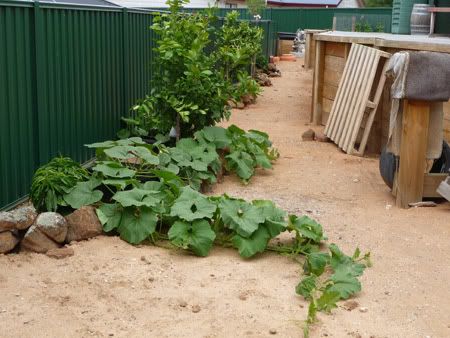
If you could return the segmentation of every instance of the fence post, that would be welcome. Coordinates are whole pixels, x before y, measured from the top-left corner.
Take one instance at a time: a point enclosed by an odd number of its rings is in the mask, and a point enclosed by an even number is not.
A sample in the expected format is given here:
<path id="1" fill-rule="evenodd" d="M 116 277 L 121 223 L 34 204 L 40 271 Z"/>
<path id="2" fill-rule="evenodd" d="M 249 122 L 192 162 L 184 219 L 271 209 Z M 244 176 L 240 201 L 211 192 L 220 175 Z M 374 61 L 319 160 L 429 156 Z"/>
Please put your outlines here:
<path id="1" fill-rule="evenodd" d="M 46 153 L 41 149 L 40 136 L 40 123 L 43 116 L 43 112 L 47 112 L 47 88 L 46 84 L 41 82 L 46 81 L 45 70 L 45 60 L 42 53 L 43 49 L 43 44 L 45 43 L 43 30 L 42 17 L 42 12 L 39 1 L 35 0 L 33 8 L 34 20 L 34 29 L 33 29 L 31 42 L 34 55 L 34 61 L 32 73 L 33 99 L 33 137 L 34 147 L 33 162 L 36 169 L 44 160 L 43 156 Z"/>
<path id="2" fill-rule="evenodd" d="M 127 43 L 129 38 L 129 14 L 127 8 L 123 8 L 122 11 L 123 37 L 122 35 L 123 42 L 122 40 L 123 45 L 122 49 L 123 57 L 123 78 L 124 82 L 123 91 L 123 106 L 124 112 L 128 111 L 131 96 L 129 92 L 129 81 L 130 83 L 129 74 L 129 56 L 130 50 Z"/>

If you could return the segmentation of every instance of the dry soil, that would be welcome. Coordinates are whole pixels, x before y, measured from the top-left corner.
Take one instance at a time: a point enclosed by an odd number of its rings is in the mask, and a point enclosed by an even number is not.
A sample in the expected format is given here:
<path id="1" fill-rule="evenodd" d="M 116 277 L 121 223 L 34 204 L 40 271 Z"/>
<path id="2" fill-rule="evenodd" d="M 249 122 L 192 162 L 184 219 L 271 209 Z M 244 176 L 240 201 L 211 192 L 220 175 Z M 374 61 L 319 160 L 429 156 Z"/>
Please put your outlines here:
<path id="1" fill-rule="evenodd" d="M 115 237 L 106 236 L 73 245 L 75 256 L 61 260 L 55 260 L 39 254 L 24 254 L 0 255 L 0 337 L 266 337 L 274 334 L 280 337 L 301 337 L 307 303 L 295 294 L 294 288 L 301 276 L 301 267 L 290 259 L 271 253 L 265 253 L 252 260 L 242 260 L 233 249 L 214 248 L 208 258 L 198 258 L 179 251 L 144 245 L 133 247 Z M 212 194 L 226 193 L 250 199 L 259 198 L 273 199 L 278 205 L 293 213 L 308 214 L 321 222 L 330 240 L 350 252 L 358 245 L 362 251 L 371 251 L 374 265 L 362 276 L 363 290 L 355 299 L 358 306 L 350 312 L 340 307 L 330 315 L 319 314 L 319 322 L 312 331 L 312 337 L 450 337 L 450 204 L 445 202 L 435 208 L 397 209 L 392 195 L 379 176 L 377 158 L 359 158 L 343 154 L 333 143 L 303 142 L 301 136 L 308 127 L 311 97 L 312 72 L 303 70 L 300 62 L 279 64 L 284 77 L 273 79 L 274 86 L 266 88 L 256 104 L 244 110 L 235 111 L 230 122 L 247 129 L 254 128 L 267 131 L 282 155 L 272 170 L 258 173 L 246 187 L 234 177 L 226 177 L 224 182 L 216 186 Z"/>

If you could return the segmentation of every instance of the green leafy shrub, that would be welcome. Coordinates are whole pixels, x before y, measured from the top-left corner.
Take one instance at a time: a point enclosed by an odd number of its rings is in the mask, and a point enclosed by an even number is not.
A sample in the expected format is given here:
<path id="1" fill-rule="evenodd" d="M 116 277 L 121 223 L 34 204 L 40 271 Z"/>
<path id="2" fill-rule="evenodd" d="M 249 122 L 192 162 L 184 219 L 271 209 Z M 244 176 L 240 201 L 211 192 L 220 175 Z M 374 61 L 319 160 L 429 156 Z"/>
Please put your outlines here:
<path id="1" fill-rule="evenodd" d="M 248 72 L 251 66 L 255 66 L 256 56 L 261 53 L 262 47 L 263 30 L 259 27 L 251 25 L 248 21 L 240 21 L 238 11 L 232 11 L 227 14 L 223 25 L 217 33 L 216 59 L 226 78 L 232 80 L 236 80 L 238 72 Z"/>
<path id="2" fill-rule="evenodd" d="M 88 177 L 88 172 L 78 163 L 67 157 L 56 157 L 46 164 L 37 169 L 33 177 L 31 187 L 30 198 L 34 206 L 39 212 L 50 211 L 57 211 L 60 206 L 66 206 L 67 204 L 63 197 L 79 182 L 85 181 Z"/>
<path id="3" fill-rule="evenodd" d="M 135 118 L 127 123 L 132 135 L 142 135 L 159 133 L 166 134 L 172 127 L 176 127 L 178 137 L 192 136 L 196 131 L 230 116 L 230 112 L 227 102 L 229 98 L 231 89 L 230 83 L 226 81 L 222 73 L 215 70 L 215 59 L 205 51 L 210 46 L 211 17 L 201 13 L 190 15 L 179 12 L 182 5 L 189 2 L 184 0 L 169 0 L 170 15 L 166 13 L 155 15 L 153 24 L 151 28 L 158 37 L 157 41 L 155 67 L 161 71 L 156 73 L 152 86 L 152 93 L 134 107 Z"/>
<path id="4" fill-rule="evenodd" d="M 355 23 L 355 31 L 358 32 L 373 32 L 372 26 L 365 20 L 363 19 L 361 19 Z"/>
<path id="5" fill-rule="evenodd" d="M 237 76 L 238 80 L 234 87 L 235 89 L 232 96 L 234 101 L 238 102 L 241 101 L 246 101 L 243 103 L 248 103 L 253 102 L 256 98 L 261 92 L 261 87 L 251 76 L 244 72 L 239 72 Z"/>

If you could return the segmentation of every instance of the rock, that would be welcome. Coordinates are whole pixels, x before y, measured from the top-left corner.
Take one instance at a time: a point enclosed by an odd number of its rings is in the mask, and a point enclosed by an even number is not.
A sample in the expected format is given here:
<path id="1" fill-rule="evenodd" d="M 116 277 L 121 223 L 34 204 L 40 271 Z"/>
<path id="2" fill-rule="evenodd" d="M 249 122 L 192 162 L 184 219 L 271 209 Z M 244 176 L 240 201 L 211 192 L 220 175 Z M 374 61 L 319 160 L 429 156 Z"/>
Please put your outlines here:
<path id="1" fill-rule="evenodd" d="M 192 307 L 192 311 L 193 313 L 197 313 L 201 311 L 201 307 L 198 305 L 193 305 Z"/>
<path id="2" fill-rule="evenodd" d="M 40 229 L 45 235 L 57 242 L 60 243 L 64 242 L 68 231 L 68 225 L 65 218 L 59 214 L 54 212 L 47 212 L 39 214 L 35 222 L 36 227 Z"/>
<path id="3" fill-rule="evenodd" d="M 272 86 L 272 83 L 268 75 L 263 73 L 259 73 L 256 75 L 256 79 L 257 83 L 261 85 L 262 86 Z"/>
<path id="4" fill-rule="evenodd" d="M 368 312 L 368 308 L 366 307 L 362 307 L 358 310 L 362 313 L 364 313 Z"/>
<path id="5" fill-rule="evenodd" d="M 238 298 L 243 301 L 247 300 L 248 296 L 247 292 L 242 292 L 240 293 Z"/>
<path id="6" fill-rule="evenodd" d="M 3 231 L 15 229 L 19 230 L 23 230 L 29 228 L 33 223 L 36 218 L 37 214 L 35 208 L 32 206 L 21 207 L 16 209 L 9 212 L 0 212 L 0 232 Z"/>
<path id="7" fill-rule="evenodd" d="M 41 253 L 45 253 L 49 250 L 59 248 L 59 244 L 54 241 L 45 235 L 45 233 L 35 225 L 32 225 L 28 230 L 25 235 L 21 243 L 21 248 L 29 251 Z"/>
<path id="8" fill-rule="evenodd" d="M 359 305 L 356 301 L 352 300 L 350 300 L 346 301 L 343 305 L 343 308 L 347 310 L 347 311 L 351 311 L 358 307 Z"/>
<path id="9" fill-rule="evenodd" d="M 330 140 L 324 133 L 320 132 L 315 132 L 315 140 L 319 142 L 330 142 Z"/>
<path id="10" fill-rule="evenodd" d="M 281 77 L 281 73 L 279 70 L 275 72 L 271 71 L 269 72 L 268 76 L 271 77 Z"/>
<path id="11" fill-rule="evenodd" d="M 14 249 L 17 244 L 18 244 L 19 240 L 11 231 L 3 231 L 5 232 L 0 232 L 0 253 L 6 253 Z"/>
<path id="12" fill-rule="evenodd" d="M 245 95 L 241 98 L 242 102 L 246 105 L 250 104 L 255 103 L 256 99 L 255 95 L 247 94 Z"/>
<path id="13" fill-rule="evenodd" d="M 273 335 L 277 334 L 277 330 L 273 329 L 270 329 L 269 332 L 272 336 Z"/>
<path id="14" fill-rule="evenodd" d="M 61 259 L 72 256 L 74 255 L 74 251 L 72 248 L 68 247 L 61 247 L 63 248 L 51 249 L 46 252 L 46 256 L 57 259 Z"/>
<path id="15" fill-rule="evenodd" d="M 277 72 L 278 70 L 275 64 L 273 63 L 268 63 L 268 67 L 267 68 L 269 72 Z"/>
<path id="16" fill-rule="evenodd" d="M 183 300 L 179 301 L 179 305 L 178 303 L 179 306 L 184 308 L 187 307 L 188 303 L 186 301 Z"/>
<path id="17" fill-rule="evenodd" d="M 227 105 L 232 108 L 237 108 L 237 104 L 236 102 L 232 100 L 228 100 Z"/>
<path id="18" fill-rule="evenodd" d="M 90 238 L 100 235 L 103 231 L 102 226 L 98 218 L 94 207 L 90 206 L 85 206 L 69 214 L 66 218 L 68 225 L 68 230 L 66 238 L 67 242 L 84 240 Z"/>
<path id="19" fill-rule="evenodd" d="M 312 141 L 314 140 L 315 132 L 311 129 L 309 129 L 303 133 L 302 136 L 302 140 L 305 141 Z"/>

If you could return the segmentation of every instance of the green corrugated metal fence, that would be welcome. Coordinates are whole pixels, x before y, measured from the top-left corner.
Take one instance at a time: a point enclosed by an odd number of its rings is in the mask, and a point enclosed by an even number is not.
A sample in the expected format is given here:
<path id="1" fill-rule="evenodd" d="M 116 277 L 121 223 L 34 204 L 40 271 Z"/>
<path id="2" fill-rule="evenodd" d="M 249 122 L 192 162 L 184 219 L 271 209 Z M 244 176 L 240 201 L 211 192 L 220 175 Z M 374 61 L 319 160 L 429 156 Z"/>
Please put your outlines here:
<path id="1" fill-rule="evenodd" d="M 58 155 L 69 156 L 81 162 L 89 160 L 94 154 L 83 144 L 111 138 L 119 128 L 120 117 L 126 114 L 133 103 L 148 94 L 152 72 L 153 48 L 155 44 L 154 32 L 149 29 L 152 23 L 153 12 L 116 7 L 82 6 L 33 2 L 0 0 L 0 209 L 14 204 L 28 193 L 32 175 L 37 166 Z M 265 31 L 264 52 L 271 54 L 275 45 L 275 35 L 271 21 L 260 22 Z"/>
<path id="2" fill-rule="evenodd" d="M 385 28 L 385 32 L 390 32 L 392 8 L 265 8 L 261 16 L 263 20 L 268 20 L 275 21 L 278 27 L 278 32 L 296 32 L 298 28 L 305 29 L 332 29 L 333 17 L 336 15 L 353 15 L 359 17 L 363 16 L 372 23 L 375 22 L 374 27 L 377 23 L 378 18 Z M 218 16 L 224 16 L 231 11 L 238 11 L 241 19 L 248 20 L 252 18 L 247 9 L 229 9 L 222 8 L 218 9 Z M 204 10 L 205 9 L 186 9 L 186 11 L 193 12 Z"/>
<path id="3" fill-rule="evenodd" d="M 0 8 L 0 206 L 10 203 L 27 192 L 29 185 L 29 178 L 37 162 L 36 154 L 38 150 L 36 124 L 34 81 L 34 51 L 33 47 L 34 37 L 32 33 L 34 29 L 34 12 L 32 6 L 9 6 Z"/>
<path id="4" fill-rule="evenodd" d="M 77 7 L 58 4 L 23 2 L 2 2 L 0 7 L 0 208 L 13 204 L 28 193 L 31 177 L 37 166 L 60 154 L 71 157 L 81 162 L 89 160 L 94 154 L 82 145 L 113 137 L 119 127 L 120 117 L 126 114 L 133 102 L 148 93 L 151 74 L 152 46 L 151 13 L 112 7 Z"/>

